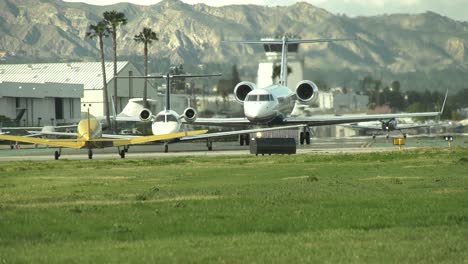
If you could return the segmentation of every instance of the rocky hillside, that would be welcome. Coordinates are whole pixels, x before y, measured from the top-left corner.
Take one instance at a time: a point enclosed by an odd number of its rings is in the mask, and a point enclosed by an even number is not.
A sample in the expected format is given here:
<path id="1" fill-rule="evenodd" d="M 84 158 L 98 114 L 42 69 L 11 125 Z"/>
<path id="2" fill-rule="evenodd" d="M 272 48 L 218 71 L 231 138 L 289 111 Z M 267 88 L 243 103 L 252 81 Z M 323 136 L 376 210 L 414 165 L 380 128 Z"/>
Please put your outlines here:
<path id="1" fill-rule="evenodd" d="M 129 19 L 128 24 L 121 29 L 118 36 L 118 51 L 120 58 L 129 59 L 137 65 L 142 65 L 142 46 L 134 42 L 132 37 L 145 27 L 150 27 L 157 32 L 160 39 L 150 49 L 153 72 L 166 68 L 169 63 L 176 64 L 182 63 L 189 68 L 199 64 L 220 65 L 224 69 L 230 69 L 231 64 L 238 64 L 247 70 L 241 71 L 255 73 L 256 61 L 262 57 L 262 48 L 250 45 L 221 44 L 221 40 L 256 39 L 291 33 L 303 38 L 360 37 L 359 41 L 324 44 L 302 44 L 300 51 L 309 73 L 336 84 L 343 84 L 343 77 L 357 79 L 367 74 L 390 78 L 408 79 L 408 85 L 414 86 L 423 83 L 436 83 L 430 76 L 454 76 L 447 84 L 437 79 L 437 87 L 453 85 L 454 79 L 457 87 L 463 84 L 463 74 L 468 71 L 468 23 L 456 21 L 432 12 L 414 15 L 393 15 L 351 18 L 344 16 L 337 16 L 306 3 L 299 3 L 286 7 L 269 7 L 250 5 L 215 7 L 200 4 L 192 6 L 177 0 L 165 0 L 153 6 L 141 6 L 125 3 L 108 6 L 95 6 L 78 3 L 69 3 L 56 0 L 1 0 L 0 5 L 0 54 L 3 63 L 74 61 L 89 61 L 99 59 L 96 41 L 85 38 L 88 25 L 100 20 L 103 11 L 114 10 L 124 12 Z M 109 38 L 106 53 L 111 60 L 111 43 Z"/>

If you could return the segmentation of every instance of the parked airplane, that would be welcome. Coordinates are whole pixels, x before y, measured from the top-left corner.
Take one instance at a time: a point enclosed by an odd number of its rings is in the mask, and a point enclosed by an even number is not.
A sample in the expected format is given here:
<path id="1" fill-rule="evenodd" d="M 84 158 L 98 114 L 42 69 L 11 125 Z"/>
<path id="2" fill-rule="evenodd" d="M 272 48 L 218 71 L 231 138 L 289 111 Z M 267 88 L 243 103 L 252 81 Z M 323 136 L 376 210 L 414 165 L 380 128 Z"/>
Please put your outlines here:
<path id="1" fill-rule="evenodd" d="M 431 124 L 398 124 L 398 121 L 392 117 L 392 119 L 373 122 L 361 122 L 359 123 L 345 124 L 341 126 L 357 129 L 370 130 L 378 131 L 382 131 L 386 134 L 386 138 L 389 138 L 389 133 L 392 131 L 400 131 L 405 139 L 408 135 L 401 130 L 403 130 L 435 126 L 435 124 L 429 125 Z M 373 138 L 375 139 L 376 135 L 373 132 Z"/>
<path id="2" fill-rule="evenodd" d="M 123 158 L 129 145 L 149 143 L 148 142 L 162 141 L 203 134 L 207 132 L 207 130 L 203 130 L 184 132 L 138 137 L 131 138 L 123 136 L 102 134 L 102 127 L 100 122 L 96 119 L 91 117 L 88 109 L 88 118 L 80 121 L 77 128 L 76 139 L 50 139 L 34 138 L 26 136 L 22 136 L 0 135 L 0 139 L 5 140 L 52 146 L 60 149 L 54 153 L 55 160 L 58 160 L 61 154 L 61 148 L 71 148 L 80 149 L 84 148 L 88 149 L 88 158 L 92 159 L 93 154 L 92 149 L 94 148 L 117 147 L 119 155 Z M 44 134 L 53 135 L 70 135 L 71 133 L 52 132 Z"/>
<path id="3" fill-rule="evenodd" d="M 325 116 L 313 116 L 307 117 L 291 116 L 291 113 L 296 103 L 307 104 L 315 102 L 318 97 L 318 89 L 316 84 L 309 80 L 300 81 L 296 86 L 295 91 L 291 91 L 287 86 L 287 53 L 289 44 L 308 43 L 317 43 L 341 41 L 356 40 L 352 38 L 303 40 L 299 39 L 290 39 L 285 36 L 280 40 L 235 41 L 226 41 L 232 43 L 251 44 L 274 45 L 280 45 L 282 50 L 281 59 L 280 77 L 278 83 L 263 88 L 257 87 L 254 83 L 243 81 L 236 85 L 234 89 L 234 94 L 237 101 L 243 105 L 245 118 L 198 118 L 191 123 L 201 125 L 216 125 L 220 126 L 237 125 L 280 125 L 305 124 L 303 131 L 300 134 L 300 144 L 305 142 L 310 145 L 310 131 L 309 126 L 333 125 L 338 124 L 351 123 L 363 121 L 384 120 L 407 117 L 425 117 L 438 116 L 442 112 L 407 113 L 393 114 L 357 115 Z"/>
<path id="4" fill-rule="evenodd" d="M 143 106 L 143 101 L 141 98 L 131 99 L 127 105 L 120 114 L 115 117 L 117 121 L 135 121 L 152 122 L 152 131 L 154 135 L 176 133 L 180 131 L 183 123 L 193 123 L 197 118 L 197 113 L 195 109 L 191 107 L 188 107 L 184 110 L 182 115 L 171 109 L 170 91 L 171 81 L 172 78 L 182 78 L 220 76 L 220 74 L 182 75 L 172 75 L 168 74 L 159 76 L 147 76 L 146 78 L 166 79 L 166 97 L 165 109 L 154 115 L 153 115 L 151 111 Z M 208 150 L 212 150 L 212 139 L 215 138 L 240 135 L 247 145 L 250 143 L 250 133 L 260 133 L 268 131 L 297 128 L 301 128 L 304 126 L 300 124 L 296 125 L 268 128 L 260 128 L 210 133 L 200 135 L 169 140 L 164 141 L 165 148 L 165 152 L 168 152 L 168 144 L 173 142 L 205 139 Z M 131 77 L 134 78 L 144 78 L 146 77 Z M 118 77 L 121 78 L 128 78 L 126 77 Z"/>

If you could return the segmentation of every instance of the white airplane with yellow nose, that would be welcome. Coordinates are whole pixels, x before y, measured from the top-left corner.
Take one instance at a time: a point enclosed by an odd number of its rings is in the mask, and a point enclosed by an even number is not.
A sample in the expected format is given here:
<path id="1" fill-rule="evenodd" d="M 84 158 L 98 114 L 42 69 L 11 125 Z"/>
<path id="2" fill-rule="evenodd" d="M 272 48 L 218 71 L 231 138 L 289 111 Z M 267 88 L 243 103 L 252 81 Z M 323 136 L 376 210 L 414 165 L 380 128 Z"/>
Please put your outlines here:
<path id="1" fill-rule="evenodd" d="M 0 135 L 0 140 L 8 140 L 12 141 L 36 144 L 45 145 L 60 148 L 54 154 L 55 159 L 58 160 L 61 154 L 61 148 L 88 149 L 88 158 L 92 159 L 93 154 L 92 149 L 97 148 L 116 147 L 121 158 L 124 158 L 129 145 L 142 144 L 150 142 L 164 141 L 182 138 L 183 137 L 199 135 L 208 132 L 207 130 L 202 130 L 172 133 L 138 137 L 127 137 L 120 135 L 107 135 L 102 133 L 102 127 L 100 122 L 96 118 L 92 117 L 88 114 L 88 118 L 80 121 L 77 127 L 76 139 L 46 139 L 23 136 Z M 63 133 L 56 132 L 47 134 L 62 135 L 70 135 L 70 133 Z"/>

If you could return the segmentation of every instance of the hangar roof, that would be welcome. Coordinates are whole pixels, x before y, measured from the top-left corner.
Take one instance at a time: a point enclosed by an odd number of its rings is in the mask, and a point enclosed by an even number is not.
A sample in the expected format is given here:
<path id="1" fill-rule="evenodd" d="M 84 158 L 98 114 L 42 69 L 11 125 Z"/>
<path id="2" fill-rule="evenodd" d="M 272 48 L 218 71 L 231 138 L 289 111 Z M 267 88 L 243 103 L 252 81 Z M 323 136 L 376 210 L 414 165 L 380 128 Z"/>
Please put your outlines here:
<path id="1" fill-rule="evenodd" d="M 75 84 L 82 84 L 84 89 L 84 90 L 97 89 L 102 89 L 102 77 L 101 62 L 73 62 L 71 63 L 54 63 L 32 64 L 6 64 L 0 65 L 0 86 L 2 82 L 19 83 L 52 83 Z M 106 77 L 108 84 L 114 76 L 113 71 L 113 62 L 105 62 Z M 119 61 L 117 64 L 117 71 L 118 73 L 130 63 L 127 61 Z"/>

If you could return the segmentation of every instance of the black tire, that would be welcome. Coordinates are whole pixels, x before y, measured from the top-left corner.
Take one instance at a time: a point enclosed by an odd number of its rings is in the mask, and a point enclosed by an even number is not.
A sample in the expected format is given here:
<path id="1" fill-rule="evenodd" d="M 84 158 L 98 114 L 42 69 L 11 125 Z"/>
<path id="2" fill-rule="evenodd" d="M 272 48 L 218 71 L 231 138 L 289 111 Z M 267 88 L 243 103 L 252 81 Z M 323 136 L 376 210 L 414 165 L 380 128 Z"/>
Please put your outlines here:
<path id="1" fill-rule="evenodd" d="M 208 146 L 208 150 L 211 151 L 212 151 L 212 146 L 210 146 L 212 145 Z"/>
<path id="2" fill-rule="evenodd" d="M 305 132 L 305 141 L 307 145 L 310 145 L 311 141 L 310 140 L 310 133 L 309 132 Z"/>
<path id="3" fill-rule="evenodd" d="M 239 140 L 240 146 L 243 146 L 244 144 L 244 135 L 239 135 Z"/>
<path id="4" fill-rule="evenodd" d="M 124 159 L 125 157 L 125 150 L 121 150 L 120 153 L 119 152 L 121 158 Z"/>
<path id="5" fill-rule="evenodd" d="M 304 132 L 300 132 L 300 144 L 303 145 L 304 143 Z"/>
<path id="6" fill-rule="evenodd" d="M 55 151 L 54 154 L 54 159 L 57 160 L 59 159 L 60 155 L 58 151 Z"/>
<path id="7" fill-rule="evenodd" d="M 168 145 L 165 145 L 164 148 L 164 152 L 167 153 L 168 153 Z"/>
<path id="8" fill-rule="evenodd" d="M 244 134 L 243 136 L 246 147 L 247 146 L 250 144 L 250 134 Z"/>
<path id="9" fill-rule="evenodd" d="M 93 155 L 93 153 L 91 149 L 89 149 L 88 152 L 88 158 L 91 159 L 92 159 Z"/>

